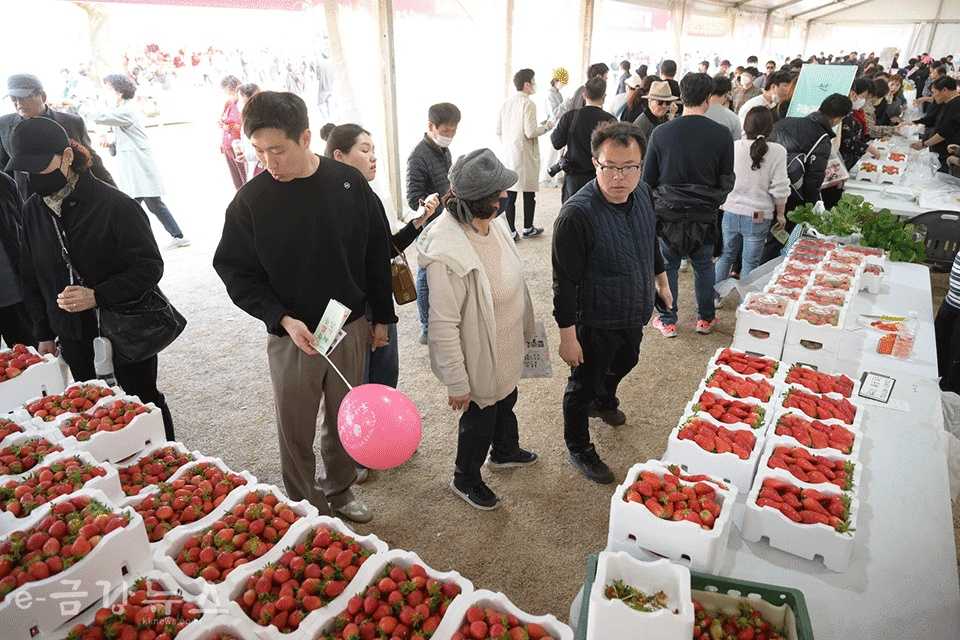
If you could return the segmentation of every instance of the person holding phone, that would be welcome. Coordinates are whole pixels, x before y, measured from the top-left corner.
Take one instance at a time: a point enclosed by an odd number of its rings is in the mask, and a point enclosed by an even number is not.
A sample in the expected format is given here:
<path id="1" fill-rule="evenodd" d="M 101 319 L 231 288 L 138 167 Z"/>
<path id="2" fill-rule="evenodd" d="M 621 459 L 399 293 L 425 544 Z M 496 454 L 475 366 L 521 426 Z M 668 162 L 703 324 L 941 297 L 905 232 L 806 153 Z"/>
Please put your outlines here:
<path id="1" fill-rule="evenodd" d="M 744 126 L 746 138 L 734 141 L 734 162 L 735 184 L 722 206 L 723 212 L 722 230 L 723 250 L 715 265 L 715 278 L 718 282 L 728 277 L 742 238 L 742 264 L 740 276 L 743 280 L 759 265 L 767 235 L 776 217 L 776 225 L 785 226 L 785 206 L 790 189 L 786 166 L 786 150 L 781 144 L 766 141 L 772 131 L 775 119 L 772 111 L 767 106 L 754 106 L 746 115 Z"/>

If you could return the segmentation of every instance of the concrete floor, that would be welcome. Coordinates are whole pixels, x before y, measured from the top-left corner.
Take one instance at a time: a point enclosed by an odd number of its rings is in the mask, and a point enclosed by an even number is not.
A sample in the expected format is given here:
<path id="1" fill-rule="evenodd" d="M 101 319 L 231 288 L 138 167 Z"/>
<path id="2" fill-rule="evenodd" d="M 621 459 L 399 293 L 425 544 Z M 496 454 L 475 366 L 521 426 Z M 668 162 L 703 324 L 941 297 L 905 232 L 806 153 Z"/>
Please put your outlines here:
<path id="1" fill-rule="evenodd" d="M 568 463 L 562 439 L 561 399 L 565 367 L 556 354 L 558 335 L 551 316 L 550 231 L 560 202 L 558 189 L 539 193 L 537 223 L 548 230 L 542 237 L 518 244 L 537 314 L 548 328 L 555 375 L 551 380 L 522 381 L 517 409 L 522 445 L 537 452 L 542 460 L 533 468 L 497 474 L 484 471 L 489 484 L 505 500 L 502 509 L 489 513 L 472 510 L 446 488 L 452 473 L 457 431 L 456 415 L 446 406 L 446 393 L 430 372 L 426 348 L 417 344 L 416 308 L 413 304 L 400 308 L 401 389 L 415 401 L 423 415 L 424 439 L 417 455 L 400 469 L 378 474 L 358 491 L 377 515 L 372 523 L 356 530 L 376 533 L 392 547 L 414 550 L 433 568 L 458 570 L 478 587 L 505 592 L 520 608 L 533 613 L 552 613 L 565 620 L 571 600 L 582 582 L 586 555 L 604 548 L 611 487 L 585 481 Z M 222 159 L 206 151 L 218 142 L 208 131 L 186 126 L 151 133 L 170 189 L 167 201 L 194 246 L 164 253 L 167 269 L 161 286 L 190 322 L 183 336 L 160 356 L 160 382 L 174 415 L 178 436 L 187 446 L 224 459 L 234 469 L 248 469 L 262 481 L 281 485 L 272 398 L 267 370 L 264 327 L 232 305 L 211 265 L 225 207 L 233 193 Z M 638 366 L 622 384 L 621 401 L 629 422 L 615 429 L 596 423 L 591 430 L 597 449 L 621 479 L 631 464 L 663 455 L 667 437 L 703 375 L 708 358 L 719 347 L 730 344 L 734 323 L 732 310 L 721 310 L 716 331 L 711 336 L 697 336 L 690 273 L 681 275 L 680 336 L 669 341 L 650 328 L 645 337 Z M 155 223 L 161 246 L 168 240 Z"/>

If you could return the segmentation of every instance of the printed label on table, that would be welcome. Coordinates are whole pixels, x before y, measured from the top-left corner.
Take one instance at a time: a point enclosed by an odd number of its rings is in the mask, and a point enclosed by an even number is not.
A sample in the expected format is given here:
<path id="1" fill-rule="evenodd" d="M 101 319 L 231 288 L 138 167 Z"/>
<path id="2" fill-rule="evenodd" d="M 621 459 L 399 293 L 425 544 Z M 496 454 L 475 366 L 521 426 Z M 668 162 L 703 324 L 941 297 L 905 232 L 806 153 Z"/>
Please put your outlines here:
<path id="1" fill-rule="evenodd" d="M 327 354 L 338 344 L 343 326 L 350 314 L 350 309 L 332 298 L 327 306 L 315 333 L 316 343 L 315 347 L 320 353 Z"/>
<path id="2" fill-rule="evenodd" d="M 861 379 L 861 385 L 858 395 L 864 398 L 885 404 L 889 402 L 896 380 L 892 377 L 877 373 L 871 372 L 865 372 Z"/>
<path id="3" fill-rule="evenodd" d="M 532 338 L 527 341 L 527 347 L 524 359 L 524 366 L 521 378 L 550 378 L 553 374 L 546 331 L 543 322 L 538 321 L 535 326 L 535 332 Z"/>

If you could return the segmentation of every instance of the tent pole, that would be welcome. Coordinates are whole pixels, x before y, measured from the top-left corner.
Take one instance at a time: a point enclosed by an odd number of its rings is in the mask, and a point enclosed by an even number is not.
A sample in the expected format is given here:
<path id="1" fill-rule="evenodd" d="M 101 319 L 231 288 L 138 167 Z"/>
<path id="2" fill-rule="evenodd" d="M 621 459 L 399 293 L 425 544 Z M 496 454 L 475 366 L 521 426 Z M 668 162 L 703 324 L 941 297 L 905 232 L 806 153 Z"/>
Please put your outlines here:
<path id="1" fill-rule="evenodd" d="M 592 46 L 592 37 L 594 22 L 595 0 L 581 0 L 581 19 L 580 24 L 581 34 L 581 58 L 580 73 L 585 73 L 587 67 L 591 64 Z M 584 77 L 584 83 L 588 78 Z"/>
<path id="2" fill-rule="evenodd" d="M 942 15 L 942 11 L 944 3 L 944 0 L 940 0 L 935 18 L 931 28 L 926 49 L 931 55 L 936 33 L 938 28 L 938 22 Z"/>
<path id="3" fill-rule="evenodd" d="M 378 0 L 377 5 L 380 37 L 381 69 L 386 144 L 389 161 L 389 170 L 388 175 L 391 201 L 398 219 L 402 219 L 403 209 L 401 190 L 397 103 L 393 0 Z"/>

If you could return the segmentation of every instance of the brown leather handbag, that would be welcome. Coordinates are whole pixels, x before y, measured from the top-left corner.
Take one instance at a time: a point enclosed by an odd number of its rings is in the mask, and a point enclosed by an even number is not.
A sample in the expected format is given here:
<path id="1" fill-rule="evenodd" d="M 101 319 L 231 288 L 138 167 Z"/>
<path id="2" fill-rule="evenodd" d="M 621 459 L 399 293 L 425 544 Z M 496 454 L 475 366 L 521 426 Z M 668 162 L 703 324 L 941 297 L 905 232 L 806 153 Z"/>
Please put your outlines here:
<path id="1" fill-rule="evenodd" d="M 391 265 L 392 287 L 395 300 L 398 305 L 402 305 L 414 302 L 417 298 L 417 293 L 412 272 L 404 254 L 402 251 L 397 250 L 397 256 L 391 260 Z"/>

